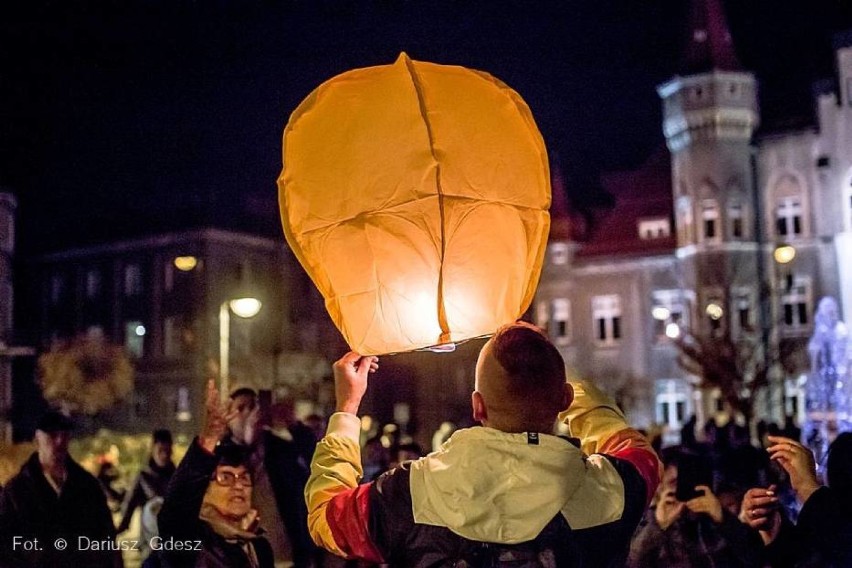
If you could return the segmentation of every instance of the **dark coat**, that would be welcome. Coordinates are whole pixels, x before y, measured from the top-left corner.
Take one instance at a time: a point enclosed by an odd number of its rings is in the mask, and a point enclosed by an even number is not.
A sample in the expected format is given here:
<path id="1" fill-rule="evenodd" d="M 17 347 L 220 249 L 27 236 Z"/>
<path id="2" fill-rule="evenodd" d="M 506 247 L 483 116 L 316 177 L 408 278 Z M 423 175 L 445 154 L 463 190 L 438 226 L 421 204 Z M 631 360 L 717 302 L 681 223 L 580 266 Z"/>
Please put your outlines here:
<path id="1" fill-rule="evenodd" d="M 852 566 L 852 504 L 846 495 L 823 486 L 812 494 L 804 504 L 799 514 L 797 524 L 793 525 L 785 520 L 778 536 L 767 548 L 769 565 L 775 568 L 843 568 Z"/>
<path id="2" fill-rule="evenodd" d="M 69 457 L 67 465 L 67 478 L 58 496 L 44 476 L 37 453 L 33 454 L 17 474 L 7 485 L 0 498 L 0 567 L 50 568 L 81 567 L 104 568 L 122 565 L 120 552 L 116 550 L 115 530 L 105 497 L 97 480 Z M 14 536 L 31 542 L 38 538 L 38 550 L 23 551 L 21 546 L 14 547 Z M 80 550 L 80 542 L 92 549 L 88 539 L 101 543 L 100 550 Z M 58 551 L 53 544 L 59 538 L 66 539 L 67 549 Z"/>
<path id="3" fill-rule="evenodd" d="M 217 457 L 205 451 L 195 439 L 192 443 L 172 478 L 162 507 L 158 517 L 158 527 L 162 544 L 180 542 L 186 550 L 161 550 L 159 556 L 165 566 L 172 568 L 196 567 L 213 568 L 249 568 L 251 564 L 243 546 L 253 546 L 260 568 L 274 568 L 273 555 L 269 543 L 259 534 L 251 539 L 227 539 L 214 530 L 210 525 L 199 518 L 205 492 L 218 462 Z"/>
<path id="4" fill-rule="evenodd" d="M 664 531 L 658 525 L 653 508 L 648 510 L 631 543 L 628 566 L 639 568 L 695 568 L 709 566 L 720 568 L 758 568 L 762 566 L 763 545 L 758 534 L 733 516 L 727 511 L 723 511 L 723 521 L 717 525 L 707 515 L 700 515 L 694 518 L 685 513 Z"/>
<path id="5" fill-rule="evenodd" d="M 272 486 L 280 516 L 284 523 L 292 547 L 294 564 L 297 568 L 309 565 L 316 548 L 309 534 L 307 520 L 307 510 L 304 494 L 305 486 L 310 473 L 309 462 L 304 460 L 305 450 L 303 444 L 296 444 L 283 439 L 268 430 L 264 430 L 261 435 L 260 443 L 264 443 L 264 466 Z"/>

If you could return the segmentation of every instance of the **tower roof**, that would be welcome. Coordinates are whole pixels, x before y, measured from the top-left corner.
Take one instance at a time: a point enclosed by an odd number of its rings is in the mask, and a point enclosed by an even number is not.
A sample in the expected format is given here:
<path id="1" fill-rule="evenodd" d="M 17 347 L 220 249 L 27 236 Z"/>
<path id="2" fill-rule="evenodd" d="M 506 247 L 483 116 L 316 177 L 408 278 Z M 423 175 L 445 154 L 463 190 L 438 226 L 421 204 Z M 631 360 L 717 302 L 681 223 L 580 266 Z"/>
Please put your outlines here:
<path id="1" fill-rule="evenodd" d="M 713 70 L 730 71 L 739 71 L 743 70 L 735 52 L 732 39 L 721 0 L 692 0 L 690 17 L 687 28 L 688 33 L 680 67 L 680 74 L 687 75 L 709 72 Z"/>

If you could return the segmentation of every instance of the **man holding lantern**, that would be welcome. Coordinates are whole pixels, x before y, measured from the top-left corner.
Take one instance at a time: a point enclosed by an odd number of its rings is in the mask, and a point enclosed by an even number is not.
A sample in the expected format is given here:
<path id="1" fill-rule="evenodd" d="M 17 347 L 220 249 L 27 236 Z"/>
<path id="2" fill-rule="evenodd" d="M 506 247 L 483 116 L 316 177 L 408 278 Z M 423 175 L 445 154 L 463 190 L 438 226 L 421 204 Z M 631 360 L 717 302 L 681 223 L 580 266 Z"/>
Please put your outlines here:
<path id="1" fill-rule="evenodd" d="M 400 566 L 498 565 L 502 562 L 549 566 L 608 566 L 625 561 L 629 540 L 659 482 L 659 460 L 643 436 L 627 424 L 620 410 L 592 385 L 566 383 L 564 363 L 558 351 L 536 327 L 520 322 L 502 327 L 484 346 L 477 361 L 475 390 L 471 395 L 473 415 L 483 426 L 456 431 L 439 451 L 391 470 L 373 482 L 358 486 L 362 472 L 360 457 L 358 408 L 367 386 L 368 373 L 378 370 L 378 358 L 349 352 L 333 365 L 337 404 L 324 437 L 317 446 L 306 491 L 311 535 L 318 544 L 341 556 Z M 568 423 L 571 434 L 580 438 L 580 446 L 551 434 L 556 418 Z"/>

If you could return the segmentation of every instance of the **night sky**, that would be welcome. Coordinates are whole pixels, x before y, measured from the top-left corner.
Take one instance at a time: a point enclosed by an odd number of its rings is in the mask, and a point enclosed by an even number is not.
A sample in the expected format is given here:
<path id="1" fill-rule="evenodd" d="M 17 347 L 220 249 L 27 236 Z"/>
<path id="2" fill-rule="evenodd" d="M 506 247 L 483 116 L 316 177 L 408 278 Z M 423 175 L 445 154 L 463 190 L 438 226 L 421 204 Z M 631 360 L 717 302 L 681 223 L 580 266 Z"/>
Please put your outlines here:
<path id="1" fill-rule="evenodd" d="M 554 160 L 565 175 L 571 203 L 582 209 L 606 202 L 597 182 L 600 172 L 632 168 L 663 143 L 656 85 L 677 73 L 689 10 L 687 1 L 665 0 L 452 1 L 424 0 L 345 1 L 173 0 L 55 1 L 23 0 L 0 6 L 0 185 L 18 195 L 18 249 L 24 255 L 110 239 L 208 225 L 240 228 L 280 237 L 275 181 L 280 170 L 281 133 L 290 113 L 310 91 L 328 78 L 352 68 L 392 63 L 402 50 L 415 59 L 462 65 L 490 72 L 517 90 L 530 106 Z M 831 32 L 852 27 L 852 8 L 841 0 L 725 1 L 739 60 L 759 76 L 765 127 L 807 122 L 812 113 L 810 83 L 833 72 Z"/>

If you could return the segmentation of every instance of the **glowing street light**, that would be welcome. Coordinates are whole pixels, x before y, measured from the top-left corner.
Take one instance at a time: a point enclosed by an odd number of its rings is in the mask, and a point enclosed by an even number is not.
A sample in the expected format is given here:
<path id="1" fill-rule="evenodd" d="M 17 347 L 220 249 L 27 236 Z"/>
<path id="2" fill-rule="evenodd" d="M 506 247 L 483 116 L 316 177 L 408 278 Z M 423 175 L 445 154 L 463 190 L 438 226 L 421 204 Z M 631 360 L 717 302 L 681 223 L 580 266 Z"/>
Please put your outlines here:
<path id="1" fill-rule="evenodd" d="M 652 309 L 652 317 L 656 320 L 660 321 L 664 321 L 668 319 L 672 315 L 669 309 L 663 306 L 657 306 Z"/>
<path id="2" fill-rule="evenodd" d="M 174 259 L 173 263 L 176 268 L 181 271 L 186 272 L 193 270 L 198 264 L 198 259 L 194 256 L 179 256 Z"/>
<path id="3" fill-rule="evenodd" d="M 719 320 L 723 317 L 724 311 L 722 307 L 718 304 L 714 302 L 707 305 L 705 311 L 708 316 L 713 320 Z"/>
<path id="4" fill-rule="evenodd" d="M 252 318 L 260 311 L 262 304 L 260 300 L 252 297 L 242 297 L 224 301 L 220 306 L 219 314 L 220 356 L 220 389 L 223 397 L 228 397 L 230 388 L 229 363 L 230 323 L 230 312 L 241 318 Z"/>
<path id="5" fill-rule="evenodd" d="M 784 244 L 776 247 L 773 253 L 774 260 L 779 264 L 787 264 L 794 260 L 796 253 L 796 249 L 791 245 Z"/>
<path id="6" fill-rule="evenodd" d="M 665 334 L 668 338 L 672 339 L 676 339 L 680 336 L 681 332 L 680 327 L 677 323 L 672 322 L 667 324 L 665 328 Z"/>

